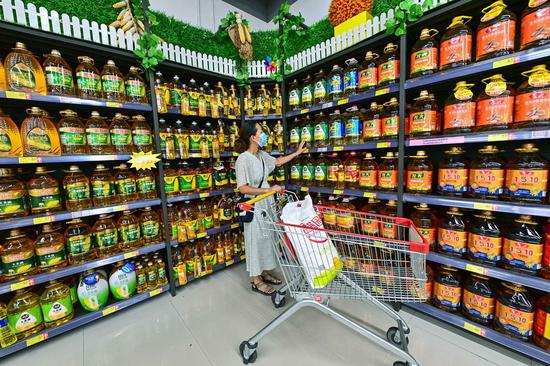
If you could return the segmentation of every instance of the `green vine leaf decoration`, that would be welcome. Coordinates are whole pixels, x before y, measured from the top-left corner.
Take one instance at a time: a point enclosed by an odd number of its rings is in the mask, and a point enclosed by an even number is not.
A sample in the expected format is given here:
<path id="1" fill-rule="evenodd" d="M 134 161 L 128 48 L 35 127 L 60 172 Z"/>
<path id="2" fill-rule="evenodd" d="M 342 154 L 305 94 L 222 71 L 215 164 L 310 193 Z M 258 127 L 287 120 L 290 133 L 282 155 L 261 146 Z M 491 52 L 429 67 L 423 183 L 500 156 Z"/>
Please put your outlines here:
<path id="1" fill-rule="evenodd" d="M 236 16 L 237 12 L 233 12 L 229 11 L 225 17 L 221 19 L 217 30 L 215 34 L 216 39 L 220 42 L 232 42 L 228 34 L 228 31 L 230 27 L 237 24 Z M 243 86 L 247 87 L 251 85 L 250 76 L 249 76 L 247 60 L 241 57 L 237 51 L 236 54 L 233 58 L 236 62 L 236 78 L 238 86 Z M 241 17 L 242 24 L 248 27 L 249 25 L 249 21 Z"/>
<path id="2" fill-rule="evenodd" d="M 412 0 L 405 0 L 400 2 L 394 13 L 394 17 L 386 21 L 385 25 L 387 34 L 393 34 L 396 36 L 401 36 L 406 34 L 407 30 L 407 24 L 415 22 L 423 16 L 425 11 L 433 7 L 433 0 L 426 0 L 421 5 Z"/>
<path id="3" fill-rule="evenodd" d="M 149 74 L 147 71 L 154 71 L 159 63 L 161 63 L 165 58 L 163 53 L 160 48 L 161 38 L 154 34 L 151 30 L 152 27 L 158 24 L 156 17 L 152 12 L 147 9 L 145 16 L 141 4 L 141 0 L 132 0 L 131 3 L 132 12 L 136 18 L 143 22 L 148 21 L 149 23 L 149 31 L 143 33 L 137 41 L 138 48 L 133 51 L 136 56 L 141 59 L 139 62 L 142 67 L 146 72 L 147 78 Z M 149 1 L 147 3 L 147 8 L 150 6 Z"/>

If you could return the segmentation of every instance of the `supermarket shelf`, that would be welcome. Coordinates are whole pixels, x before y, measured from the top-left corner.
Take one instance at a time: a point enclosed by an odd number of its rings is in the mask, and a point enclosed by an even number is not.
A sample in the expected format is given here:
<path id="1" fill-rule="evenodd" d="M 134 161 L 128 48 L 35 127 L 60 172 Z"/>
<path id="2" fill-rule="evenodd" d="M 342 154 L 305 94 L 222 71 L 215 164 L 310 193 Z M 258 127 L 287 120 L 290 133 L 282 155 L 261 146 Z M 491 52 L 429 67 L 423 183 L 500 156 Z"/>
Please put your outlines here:
<path id="1" fill-rule="evenodd" d="M 166 244 L 164 242 L 141 248 L 136 250 L 118 254 L 77 265 L 68 266 L 53 272 L 42 273 L 22 280 L 20 279 L 0 284 L 0 294 L 3 294 L 23 288 L 36 285 L 55 279 L 64 277 L 75 274 L 81 273 L 87 270 L 103 266 L 148 253 L 164 249 Z"/>
<path id="2" fill-rule="evenodd" d="M 215 265 L 213 268 L 212 272 L 203 275 L 199 277 L 189 276 L 187 278 L 187 282 L 183 284 L 182 284 L 178 281 L 176 281 L 176 287 L 183 286 L 195 280 L 197 280 L 202 278 L 208 275 L 226 268 L 232 265 L 243 261 L 246 259 L 246 255 L 242 255 L 240 256 L 235 258 L 229 261 Z"/>
<path id="3" fill-rule="evenodd" d="M 282 115 L 278 114 L 270 114 L 267 116 L 259 115 L 255 115 L 252 117 L 245 117 L 245 121 L 261 121 L 280 120 L 282 119 Z"/>
<path id="4" fill-rule="evenodd" d="M 451 207 L 451 206 L 469 209 L 484 210 L 517 214 L 523 214 L 544 217 L 550 217 L 550 206 L 542 204 L 533 204 L 516 202 L 494 201 L 456 197 L 404 193 L 403 198 L 404 202 L 419 203 L 425 203 L 434 205 Z"/>
<path id="5" fill-rule="evenodd" d="M 225 189 L 215 190 L 211 191 L 202 193 L 192 193 L 184 195 L 180 195 L 172 197 L 167 197 L 167 202 L 170 203 L 185 201 L 216 196 L 219 196 L 225 194 L 231 194 L 236 192 L 236 188 L 229 188 Z"/>
<path id="6" fill-rule="evenodd" d="M 550 353 L 532 343 L 525 342 L 515 339 L 488 327 L 475 323 L 469 321 L 458 315 L 448 313 L 430 305 L 423 303 L 404 303 L 404 305 L 412 309 L 454 326 L 468 331 L 488 340 L 492 341 L 500 345 L 508 348 L 514 351 L 542 362 L 544 364 L 550 364 Z"/>
<path id="7" fill-rule="evenodd" d="M 167 112 L 165 113 L 158 113 L 162 115 L 162 114 L 177 115 L 183 117 L 190 117 L 203 118 L 220 119 L 235 120 L 239 120 L 241 119 L 233 115 L 219 117 L 213 118 L 209 112 L 206 116 L 190 115 L 185 115 L 181 113 L 181 109 L 176 107 L 167 107 Z"/>
<path id="8" fill-rule="evenodd" d="M 0 91 L 0 100 L 20 100 L 31 101 L 55 104 L 78 105 L 92 107 L 101 107 L 121 109 L 145 112 L 152 112 L 152 106 L 148 104 L 126 103 L 102 100 L 85 99 L 76 97 L 68 96 L 47 95 L 10 91 Z"/>
<path id="9" fill-rule="evenodd" d="M 360 190 L 343 189 L 343 190 L 321 187 L 308 186 L 292 185 L 286 185 L 285 188 L 289 190 L 318 193 L 340 195 L 360 197 L 365 197 L 369 198 L 374 197 L 385 200 L 397 199 L 397 193 L 395 192 L 368 191 Z"/>
<path id="10" fill-rule="evenodd" d="M 53 213 L 45 215 L 37 215 L 0 221 L 0 230 L 4 230 L 53 222 L 70 220 L 76 218 L 92 216 L 109 213 L 142 208 L 149 206 L 155 206 L 160 205 L 160 199 L 151 199 L 110 206 L 93 208 L 74 211 L 65 211 Z"/>
<path id="11" fill-rule="evenodd" d="M 406 141 L 406 146 L 412 147 L 417 146 L 442 145 L 453 144 L 476 143 L 505 141 L 524 140 L 543 139 L 550 138 L 550 129 L 546 127 L 544 128 L 513 130 L 506 130 L 506 132 L 499 131 L 472 133 L 462 135 L 446 135 L 442 136 L 408 139 Z"/>
<path id="12" fill-rule="evenodd" d="M 487 60 L 473 63 L 465 66 L 425 76 L 407 80 L 405 83 L 405 89 L 412 89 L 451 80 L 470 76 L 495 69 L 499 69 L 526 62 L 535 61 L 539 61 L 544 62 L 550 55 L 550 46 L 539 47 Z"/>
<path id="13" fill-rule="evenodd" d="M 374 141 L 358 144 L 351 144 L 343 146 L 312 147 L 308 149 L 308 153 L 324 153 L 328 152 L 349 151 L 361 151 L 374 149 L 393 148 L 397 148 L 398 144 L 397 140 L 388 140 L 386 141 Z M 295 149 L 288 149 L 286 153 L 291 153 L 295 151 Z"/>
<path id="14" fill-rule="evenodd" d="M 546 292 L 550 292 L 550 280 L 538 277 L 523 274 L 495 267 L 474 263 L 464 259 L 452 257 L 437 253 L 429 252 L 426 258 L 430 261 L 450 266 L 494 278 L 523 285 L 532 288 L 538 289 Z"/>
<path id="15" fill-rule="evenodd" d="M 40 343 L 46 340 L 82 326 L 111 314 L 119 311 L 138 303 L 165 292 L 169 291 L 169 286 L 165 285 L 157 289 L 136 295 L 127 300 L 112 303 L 101 310 L 93 312 L 77 311 L 74 319 L 66 323 L 56 327 L 44 330 L 28 338 L 22 340 L 8 347 L 0 349 L 0 358 L 4 357 L 15 352 L 28 348 L 35 344 Z"/>
<path id="16" fill-rule="evenodd" d="M 220 157 L 238 157 L 240 153 L 227 151 L 228 152 L 223 151 L 225 152 L 220 152 Z M 189 158 L 202 158 L 202 157 L 201 153 L 189 153 Z M 272 156 L 279 156 L 283 155 L 281 152 L 277 151 L 273 151 L 269 153 Z M 212 158 L 212 157 L 213 156 L 209 157 Z M 1 159 L 0 161 L 1 163 Z"/>
<path id="17" fill-rule="evenodd" d="M 31 164 L 56 163 L 67 163 L 90 162 L 117 161 L 126 161 L 130 159 L 131 155 L 122 154 L 118 155 L 93 155 L 84 154 L 80 155 L 66 155 L 54 156 L 32 157 L 0 157 L 0 165 L 8 165 Z"/>
<path id="18" fill-rule="evenodd" d="M 399 91 L 399 85 L 393 85 L 386 87 L 378 88 L 374 90 L 370 90 L 360 94 L 341 99 L 337 101 L 325 103 L 321 105 L 290 112 L 286 113 L 286 118 L 291 117 L 317 112 L 319 111 L 350 104 L 363 102 L 372 98 L 384 95 L 389 94 L 395 93 Z"/>
<path id="19" fill-rule="evenodd" d="M 229 224 L 221 226 L 217 228 L 213 228 L 205 231 L 199 232 L 197 233 L 196 238 L 202 238 L 208 236 L 216 235 L 216 234 L 224 232 L 237 228 L 241 226 L 239 223 L 232 223 L 234 224 Z M 176 246 L 180 244 L 178 240 L 172 240 L 171 243 L 172 246 Z"/>

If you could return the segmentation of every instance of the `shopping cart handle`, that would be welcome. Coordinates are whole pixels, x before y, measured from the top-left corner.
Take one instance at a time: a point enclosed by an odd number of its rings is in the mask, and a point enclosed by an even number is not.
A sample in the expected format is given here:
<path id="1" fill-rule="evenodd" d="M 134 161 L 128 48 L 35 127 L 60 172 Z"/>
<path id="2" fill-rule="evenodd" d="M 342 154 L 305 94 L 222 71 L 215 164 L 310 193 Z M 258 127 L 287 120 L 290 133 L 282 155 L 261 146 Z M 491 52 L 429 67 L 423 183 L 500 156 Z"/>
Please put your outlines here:
<path id="1" fill-rule="evenodd" d="M 239 208 L 243 211 L 248 211 L 252 209 L 253 208 L 253 204 L 273 195 L 277 193 L 278 191 L 273 190 L 258 196 L 254 198 L 244 202 L 238 203 Z M 284 188 L 280 193 L 284 193 Z"/>

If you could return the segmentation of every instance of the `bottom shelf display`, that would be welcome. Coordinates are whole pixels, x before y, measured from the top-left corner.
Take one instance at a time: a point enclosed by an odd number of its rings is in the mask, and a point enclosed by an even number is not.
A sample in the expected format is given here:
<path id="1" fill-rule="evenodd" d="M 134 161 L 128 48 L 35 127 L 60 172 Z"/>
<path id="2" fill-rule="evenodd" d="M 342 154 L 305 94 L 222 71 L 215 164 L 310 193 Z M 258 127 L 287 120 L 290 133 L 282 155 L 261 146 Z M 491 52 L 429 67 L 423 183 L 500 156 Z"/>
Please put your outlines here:
<path id="1" fill-rule="evenodd" d="M 201 278 L 218 271 L 237 263 L 244 261 L 246 259 L 246 255 L 242 255 L 234 258 L 234 259 L 221 263 L 214 265 L 210 271 L 204 272 L 197 276 L 192 275 L 186 276 L 175 276 L 179 277 L 176 281 L 176 286 L 183 286 L 193 281 Z"/>
<path id="2" fill-rule="evenodd" d="M 543 349 L 532 343 L 517 340 L 493 329 L 467 320 L 459 315 L 446 312 L 428 304 L 424 303 L 406 303 L 405 306 L 439 320 L 457 327 L 468 331 L 486 339 L 508 348 L 523 355 L 550 365 L 550 352 Z"/>

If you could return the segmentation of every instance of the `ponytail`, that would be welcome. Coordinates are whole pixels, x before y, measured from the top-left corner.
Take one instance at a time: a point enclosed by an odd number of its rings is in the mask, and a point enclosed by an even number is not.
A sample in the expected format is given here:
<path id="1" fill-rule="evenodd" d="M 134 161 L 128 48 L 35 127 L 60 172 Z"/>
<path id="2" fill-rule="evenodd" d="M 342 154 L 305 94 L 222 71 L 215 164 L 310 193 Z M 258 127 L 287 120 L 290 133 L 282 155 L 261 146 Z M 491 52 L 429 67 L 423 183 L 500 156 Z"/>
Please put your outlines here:
<path id="1" fill-rule="evenodd" d="M 235 142 L 235 151 L 240 154 L 247 150 L 250 145 L 250 137 L 256 135 L 257 131 L 257 123 L 253 121 L 245 121 L 242 125 L 238 132 L 239 132 L 239 138 Z"/>
<path id="2" fill-rule="evenodd" d="M 245 141 L 242 137 L 239 137 L 235 142 L 235 151 L 240 154 L 247 150 L 249 146 L 249 141 Z"/>

